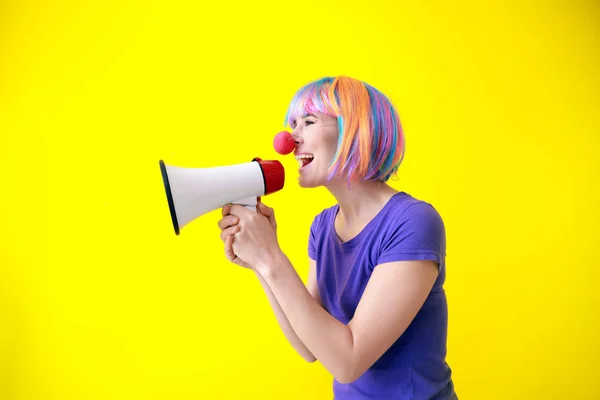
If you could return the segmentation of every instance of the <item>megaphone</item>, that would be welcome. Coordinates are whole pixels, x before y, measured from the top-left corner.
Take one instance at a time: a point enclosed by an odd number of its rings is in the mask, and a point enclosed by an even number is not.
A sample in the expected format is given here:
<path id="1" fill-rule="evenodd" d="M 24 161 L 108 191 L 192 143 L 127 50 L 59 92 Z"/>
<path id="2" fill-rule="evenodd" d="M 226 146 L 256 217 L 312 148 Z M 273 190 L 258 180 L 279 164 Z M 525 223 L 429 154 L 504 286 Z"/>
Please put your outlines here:
<path id="1" fill-rule="evenodd" d="M 159 163 L 173 226 L 176 236 L 183 227 L 200 216 L 229 204 L 239 204 L 255 211 L 258 201 L 258 197 L 274 193 L 284 188 L 285 178 L 284 169 L 281 163 L 275 160 L 264 161 L 259 158 L 255 158 L 250 162 L 226 166 L 221 166 L 210 168 L 187 168 L 168 165 L 161 159 Z"/>

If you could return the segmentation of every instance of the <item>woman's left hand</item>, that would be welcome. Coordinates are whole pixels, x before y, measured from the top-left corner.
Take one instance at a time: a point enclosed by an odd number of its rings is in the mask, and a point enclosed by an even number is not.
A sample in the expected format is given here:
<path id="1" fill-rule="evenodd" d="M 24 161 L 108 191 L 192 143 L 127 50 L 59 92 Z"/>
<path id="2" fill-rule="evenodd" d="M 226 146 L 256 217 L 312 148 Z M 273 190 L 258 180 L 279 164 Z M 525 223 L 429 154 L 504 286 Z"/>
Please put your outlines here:
<path id="1" fill-rule="evenodd" d="M 257 269 L 269 264 L 278 257 L 282 252 L 277 239 L 276 231 L 268 217 L 259 212 L 254 212 L 240 205 L 235 204 L 230 207 L 229 214 L 237 217 L 240 221 L 237 223 L 238 231 L 234 234 L 232 248 L 235 255 L 243 261 Z"/>

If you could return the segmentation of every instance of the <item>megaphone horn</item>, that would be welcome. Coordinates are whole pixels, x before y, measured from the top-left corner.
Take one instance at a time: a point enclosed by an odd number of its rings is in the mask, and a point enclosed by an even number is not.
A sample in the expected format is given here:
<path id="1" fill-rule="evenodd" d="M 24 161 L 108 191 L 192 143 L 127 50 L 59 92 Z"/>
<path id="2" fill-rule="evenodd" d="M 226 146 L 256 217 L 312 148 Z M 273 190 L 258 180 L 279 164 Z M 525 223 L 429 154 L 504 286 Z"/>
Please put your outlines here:
<path id="1" fill-rule="evenodd" d="M 221 166 L 209 168 L 187 168 L 168 165 L 161 159 L 159 163 L 174 230 L 177 236 L 184 226 L 204 214 L 229 204 L 241 204 L 255 211 L 258 197 L 274 193 L 284 188 L 285 178 L 284 168 L 281 163 L 275 160 L 264 161 L 259 158 L 254 158 L 251 162 L 226 166 Z"/>

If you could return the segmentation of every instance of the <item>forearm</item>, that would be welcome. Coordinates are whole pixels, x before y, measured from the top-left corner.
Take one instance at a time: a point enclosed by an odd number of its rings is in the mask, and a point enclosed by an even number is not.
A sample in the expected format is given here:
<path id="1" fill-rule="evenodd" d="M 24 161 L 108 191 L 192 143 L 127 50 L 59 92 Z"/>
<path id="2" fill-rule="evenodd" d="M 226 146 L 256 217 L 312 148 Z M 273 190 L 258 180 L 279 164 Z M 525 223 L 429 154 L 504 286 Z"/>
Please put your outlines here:
<path id="1" fill-rule="evenodd" d="M 312 362 L 317 361 L 315 357 L 302 342 L 292 327 L 269 286 L 259 272 L 255 271 L 256 275 L 260 282 L 266 294 L 277 321 L 284 335 L 293 348 L 308 362 Z"/>
<path id="2" fill-rule="evenodd" d="M 355 366 L 353 350 L 354 346 L 354 340 L 350 329 L 332 316 L 313 298 L 301 280 L 287 257 L 283 254 L 279 259 L 271 261 L 271 265 L 260 266 L 259 270 L 296 335 L 307 348 L 336 379 L 341 382 L 353 380 Z"/>

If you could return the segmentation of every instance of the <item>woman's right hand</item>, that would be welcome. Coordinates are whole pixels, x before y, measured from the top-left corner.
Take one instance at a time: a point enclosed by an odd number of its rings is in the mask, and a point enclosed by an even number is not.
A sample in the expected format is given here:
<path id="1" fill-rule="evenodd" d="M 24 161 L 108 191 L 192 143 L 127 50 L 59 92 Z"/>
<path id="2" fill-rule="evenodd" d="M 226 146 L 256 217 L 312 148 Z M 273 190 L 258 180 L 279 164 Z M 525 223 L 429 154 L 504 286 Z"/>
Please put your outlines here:
<path id="1" fill-rule="evenodd" d="M 222 209 L 222 219 L 218 221 L 218 225 L 221 230 L 220 238 L 224 242 L 226 258 L 231 262 L 245 268 L 253 269 L 253 267 L 235 255 L 232 248 L 235 233 L 239 231 L 238 220 L 237 216 L 229 215 L 230 209 L 230 205 L 225 205 Z"/>

